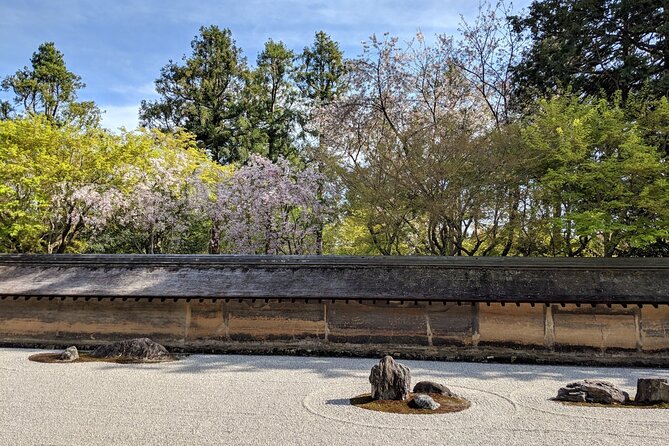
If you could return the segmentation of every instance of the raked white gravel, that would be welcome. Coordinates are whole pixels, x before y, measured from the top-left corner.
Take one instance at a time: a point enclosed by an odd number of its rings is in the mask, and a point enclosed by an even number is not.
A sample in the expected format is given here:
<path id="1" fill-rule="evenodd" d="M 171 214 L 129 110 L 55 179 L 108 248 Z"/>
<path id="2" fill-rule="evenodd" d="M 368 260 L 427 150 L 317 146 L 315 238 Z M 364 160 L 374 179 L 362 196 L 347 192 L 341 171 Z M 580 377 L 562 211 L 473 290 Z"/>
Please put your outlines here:
<path id="1" fill-rule="evenodd" d="M 38 351 L 23 349 L 0 349 L 0 445 L 314 445 L 550 445 L 648 445 L 669 446 L 669 409 L 614 409 L 566 406 L 549 400 L 561 385 L 583 378 L 607 379 L 634 395 L 637 377 L 669 376 L 668 370 L 485 364 L 400 360 L 412 369 L 413 382 L 428 379 L 441 382 L 472 402 L 472 408 L 455 414 L 427 415 L 404 415 L 376 413 L 348 405 L 348 397 L 369 391 L 368 371 L 379 359 L 317 358 L 274 356 L 195 355 L 174 363 L 125 365 L 106 363 L 50 364 L 28 362 L 28 356 Z"/>

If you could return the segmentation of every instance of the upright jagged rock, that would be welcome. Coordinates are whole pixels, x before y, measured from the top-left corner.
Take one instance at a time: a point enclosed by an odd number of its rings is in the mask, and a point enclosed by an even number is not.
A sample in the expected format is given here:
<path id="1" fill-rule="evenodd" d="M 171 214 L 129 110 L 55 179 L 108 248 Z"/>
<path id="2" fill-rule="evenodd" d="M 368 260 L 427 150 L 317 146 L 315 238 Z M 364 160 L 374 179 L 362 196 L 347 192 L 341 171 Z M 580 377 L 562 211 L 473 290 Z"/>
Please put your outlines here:
<path id="1" fill-rule="evenodd" d="M 372 368 L 369 378 L 371 385 L 371 390 L 372 398 L 376 400 L 406 400 L 410 392 L 411 378 L 411 373 L 409 368 L 396 362 L 391 356 L 385 356 L 379 363 Z"/>
<path id="2" fill-rule="evenodd" d="M 573 382 L 558 390 L 556 400 L 560 401 L 579 402 L 606 404 L 623 404 L 629 401 L 629 397 L 628 393 L 621 390 L 614 385 L 605 381 L 587 380 L 577 382 Z"/>
<path id="3" fill-rule="evenodd" d="M 637 382 L 637 391 L 635 399 L 635 403 L 646 404 L 669 403 L 669 384 L 667 383 L 667 379 L 661 378 L 639 378 Z"/>
<path id="4" fill-rule="evenodd" d="M 99 347 L 91 353 L 91 356 L 99 358 L 118 358 L 130 360 L 159 360 L 169 357 L 169 352 L 162 345 L 155 342 L 148 338 L 138 338 L 136 339 L 126 340 L 113 342 Z"/>

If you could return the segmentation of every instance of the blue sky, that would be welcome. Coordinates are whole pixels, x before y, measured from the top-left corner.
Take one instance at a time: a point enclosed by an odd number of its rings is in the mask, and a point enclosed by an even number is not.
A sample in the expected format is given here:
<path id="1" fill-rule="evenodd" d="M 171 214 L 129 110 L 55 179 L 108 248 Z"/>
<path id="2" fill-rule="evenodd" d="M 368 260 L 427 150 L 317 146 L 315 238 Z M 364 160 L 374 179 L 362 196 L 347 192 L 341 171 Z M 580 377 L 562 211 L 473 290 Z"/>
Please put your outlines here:
<path id="1" fill-rule="evenodd" d="M 82 77 L 87 87 L 79 93 L 80 100 L 93 100 L 105 111 L 103 124 L 112 129 L 123 125 L 132 130 L 137 124 L 137 112 L 141 99 L 154 99 L 153 83 L 162 67 L 171 59 L 176 60 L 189 53 L 191 41 L 202 25 L 214 25 L 231 29 L 233 37 L 249 61 L 253 63 L 258 52 L 269 38 L 282 41 L 296 52 L 311 44 L 315 31 L 324 30 L 337 41 L 347 57 L 353 57 L 361 53 L 361 43 L 374 33 L 381 36 L 385 31 L 408 41 L 419 29 L 427 36 L 444 33 L 456 34 L 461 15 L 471 19 L 476 13 L 479 1 L 429 0 L 400 1 L 396 0 L 317 0 L 267 1 L 259 0 L 215 1 L 143 0 L 0 0 L 0 77 L 4 77 L 29 64 L 30 57 L 42 42 L 53 41 L 64 56 L 69 69 Z M 513 8 L 518 11 L 529 4 L 531 0 L 517 0 Z M 7 94 L 0 96 L 8 100 Z"/>

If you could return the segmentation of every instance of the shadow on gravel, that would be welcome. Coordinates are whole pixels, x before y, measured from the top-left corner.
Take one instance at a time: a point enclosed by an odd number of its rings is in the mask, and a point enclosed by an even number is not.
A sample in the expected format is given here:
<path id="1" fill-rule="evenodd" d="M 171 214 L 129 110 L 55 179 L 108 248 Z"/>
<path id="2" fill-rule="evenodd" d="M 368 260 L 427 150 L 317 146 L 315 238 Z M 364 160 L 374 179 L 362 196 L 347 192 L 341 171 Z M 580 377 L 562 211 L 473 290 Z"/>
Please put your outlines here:
<path id="1" fill-rule="evenodd" d="M 351 405 L 350 398 L 344 398 L 342 399 L 331 399 L 326 401 L 325 403 L 326 405 L 343 406 L 347 406 Z"/>
<path id="2" fill-rule="evenodd" d="M 422 379 L 447 380 L 460 377 L 474 378 L 487 381 L 504 380 L 510 380 L 522 382 L 544 381 L 568 382 L 585 379 L 597 379 L 614 381 L 619 385 L 636 388 L 637 378 L 652 377 L 669 377 L 669 370 L 665 369 L 609 367 L 539 365 L 478 363 L 440 363 L 436 368 L 431 361 L 405 361 L 412 369 L 412 375 L 416 376 L 419 372 Z"/>
<path id="3" fill-rule="evenodd" d="M 606 367 L 540 365 L 481 363 L 406 360 L 398 360 L 411 368 L 414 381 L 427 380 L 456 384 L 458 378 L 470 378 L 487 381 L 510 380 L 521 382 L 545 381 L 554 381 L 560 383 L 586 379 L 599 379 L 613 381 L 619 385 L 635 388 L 637 379 L 645 377 L 669 377 L 669 370 L 665 369 L 620 368 Z M 172 374 L 241 373 L 266 373 L 272 370 L 289 371 L 313 373 L 322 378 L 331 379 L 352 378 L 366 382 L 371 368 L 379 360 L 375 358 L 344 358 L 242 355 L 192 355 L 177 362 L 162 364 L 104 364 L 101 368 L 117 369 L 121 367 L 150 369 L 159 372 Z"/>
<path id="4" fill-rule="evenodd" d="M 364 370 L 366 362 L 370 363 L 370 369 L 374 361 L 362 359 L 343 358 L 299 357 L 290 356 L 228 355 L 192 355 L 179 361 L 156 367 L 152 364 L 151 370 L 160 370 L 166 373 L 201 374 L 210 373 L 242 373 L 265 372 L 271 370 L 312 372 L 323 378 L 348 378 L 365 379 L 370 372 Z M 102 365 L 101 369 L 117 369 L 128 366 L 127 364 Z M 129 365 L 134 369 L 137 365 Z"/>

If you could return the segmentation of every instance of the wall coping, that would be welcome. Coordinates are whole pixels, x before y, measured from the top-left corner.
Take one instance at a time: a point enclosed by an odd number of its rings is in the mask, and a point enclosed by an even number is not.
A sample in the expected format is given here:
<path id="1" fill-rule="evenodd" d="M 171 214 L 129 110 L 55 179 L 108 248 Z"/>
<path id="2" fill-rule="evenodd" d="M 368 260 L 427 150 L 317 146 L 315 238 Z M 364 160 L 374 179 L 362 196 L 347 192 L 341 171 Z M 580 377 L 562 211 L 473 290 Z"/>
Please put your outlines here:
<path id="1" fill-rule="evenodd" d="M 459 257 L 248 256 L 244 255 L 22 255 L 0 254 L 0 298 L 17 297 L 153 298 L 260 299 L 404 300 L 410 301 L 611 304 L 669 304 L 669 259 L 653 258 L 578 258 Z"/>
<path id="2" fill-rule="evenodd" d="M 280 266 L 354 266 L 364 268 L 376 268 L 390 266 L 468 268 L 475 267 L 498 268 L 540 269 L 584 269 L 659 269 L 669 271 L 669 258 L 577 258 L 555 257 L 514 257 L 416 256 L 348 256 L 310 255 L 306 256 L 294 255 L 230 255 L 164 254 L 155 255 L 139 254 L 0 254 L 0 264 L 31 264 L 48 266 L 69 264 L 76 265 L 122 265 L 127 266 L 142 265 L 210 266 L 247 265 Z"/>

